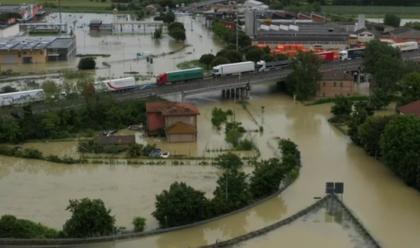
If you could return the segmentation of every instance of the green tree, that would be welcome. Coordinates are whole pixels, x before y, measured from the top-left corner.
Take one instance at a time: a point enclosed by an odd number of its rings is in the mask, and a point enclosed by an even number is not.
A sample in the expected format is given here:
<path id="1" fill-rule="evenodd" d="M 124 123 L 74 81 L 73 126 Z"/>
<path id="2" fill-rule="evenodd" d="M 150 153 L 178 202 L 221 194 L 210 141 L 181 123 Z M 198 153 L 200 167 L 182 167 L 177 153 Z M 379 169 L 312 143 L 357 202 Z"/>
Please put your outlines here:
<path id="1" fill-rule="evenodd" d="M 289 74 L 286 79 L 286 89 L 289 94 L 295 95 L 297 99 L 302 101 L 307 100 L 315 96 L 318 88 L 318 81 L 322 78 L 319 70 L 321 62 L 318 56 L 313 53 L 299 53 L 294 60 L 291 65 L 292 69 L 292 73 Z"/>
<path id="2" fill-rule="evenodd" d="M 301 157 L 299 149 L 298 151 L 298 147 L 295 143 L 288 139 L 281 139 L 279 142 L 279 147 L 282 154 L 282 160 L 283 166 L 284 166 L 288 169 L 293 170 L 297 169 L 301 167 Z"/>
<path id="3" fill-rule="evenodd" d="M 399 116 L 389 122 L 386 126 L 382 137 L 380 143 L 381 150 L 383 154 L 383 158 L 386 165 L 388 166 L 409 185 L 415 187 L 420 191 L 420 123 L 420 119 L 413 116 Z"/>
<path id="4" fill-rule="evenodd" d="M 95 69 L 96 65 L 95 59 L 91 57 L 84 57 L 86 58 L 81 58 L 78 65 L 78 69 L 81 70 L 91 70 Z"/>
<path id="5" fill-rule="evenodd" d="M 392 99 L 392 97 L 389 92 L 381 88 L 374 88 L 371 93 L 370 98 L 369 96 L 369 101 L 368 105 L 374 109 L 377 110 L 379 110 L 389 105 Z"/>
<path id="6" fill-rule="evenodd" d="M 53 81 L 49 80 L 45 81 L 44 81 L 42 85 L 42 89 L 43 89 L 47 99 L 56 99 L 58 98 L 60 93 L 60 89 L 58 85 Z"/>
<path id="7" fill-rule="evenodd" d="M 371 108 L 366 101 L 361 101 L 354 104 L 354 110 L 351 115 L 349 122 L 349 126 L 348 133 L 350 137 L 355 144 L 360 145 L 361 143 L 360 139 L 358 135 L 358 130 L 359 126 L 365 122 L 367 118 L 373 114 L 373 112 Z"/>
<path id="8" fill-rule="evenodd" d="M 3 215 L 0 219 L 0 238 L 5 238 L 28 239 L 39 239 L 58 238 L 58 232 L 51 228 L 45 226 L 39 223 L 31 222 L 33 221 L 23 219 L 19 219 L 14 216 L 10 215 Z"/>
<path id="9" fill-rule="evenodd" d="M 207 69 L 209 69 L 213 60 L 214 60 L 215 56 L 212 54 L 204 54 L 200 57 L 199 62 L 199 63 L 205 65 Z"/>
<path id="10" fill-rule="evenodd" d="M 245 132 L 245 130 L 239 122 L 230 122 L 226 124 L 225 129 L 225 141 L 229 143 L 235 148 L 238 146 Z"/>
<path id="11" fill-rule="evenodd" d="M 88 237 L 103 236 L 112 234 L 115 229 L 115 218 L 111 214 L 111 210 L 106 208 L 102 200 L 98 199 L 90 200 L 92 199 L 84 198 L 80 200 L 70 200 L 69 204 L 66 210 L 69 210 L 72 214 L 69 220 L 66 221 L 63 227 L 63 232 L 66 237 L 72 237 L 79 238 Z"/>
<path id="12" fill-rule="evenodd" d="M 240 208 L 248 204 L 251 199 L 251 195 L 249 191 L 249 186 L 246 180 L 247 176 L 242 172 L 236 169 L 230 169 L 224 171 L 223 175 L 218 179 L 217 184 L 216 190 L 214 192 L 214 197 L 212 200 L 212 204 L 213 210 L 215 214 L 221 214 L 229 212 Z"/>
<path id="13" fill-rule="evenodd" d="M 137 217 L 133 219 L 132 223 L 134 227 L 134 231 L 139 232 L 145 231 L 144 230 L 144 228 L 146 224 L 146 219 L 141 217 Z"/>
<path id="14" fill-rule="evenodd" d="M 159 28 L 155 30 L 153 34 L 153 38 L 157 40 L 162 38 L 162 30 L 163 29 Z"/>
<path id="15" fill-rule="evenodd" d="M 175 21 L 175 14 L 171 11 L 167 12 L 166 14 L 164 13 L 162 13 L 160 17 L 164 23 L 171 23 Z"/>
<path id="16" fill-rule="evenodd" d="M 414 72 L 407 75 L 405 75 L 401 81 L 400 85 L 400 89 L 401 93 L 400 98 L 398 102 L 398 105 L 404 105 L 409 103 L 420 99 L 420 72 Z"/>
<path id="17" fill-rule="evenodd" d="M 24 138 L 21 127 L 20 126 L 18 122 L 13 118 L 3 117 L 1 118 L 0 119 L 0 142 L 4 142 L 17 143 L 23 140 Z"/>
<path id="18" fill-rule="evenodd" d="M 245 55 L 246 60 L 254 61 L 255 62 L 260 61 L 263 57 L 265 53 L 264 50 L 258 47 L 253 46 L 246 50 Z"/>
<path id="19" fill-rule="evenodd" d="M 232 63 L 241 62 L 242 60 L 242 54 L 238 52 L 234 49 L 229 48 L 225 48 L 218 52 L 216 56 L 218 57 L 221 56 L 226 58 Z"/>
<path id="20" fill-rule="evenodd" d="M 352 111 L 352 107 L 353 105 L 352 101 L 348 98 L 340 96 L 335 98 L 334 103 L 334 104 L 331 109 L 331 112 L 334 116 L 332 120 L 330 121 L 341 122 L 339 121 L 344 121 L 348 119 Z"/>
<path id="21" fill-rule="evenodd" d="M 226 58 L 221 56 L 216 56 L 212 62 L 211 65 L 213 67 L 218 65 L 230 63 L 229 59 Z"/>
<path id="22" fill-rule="evenodd" d="M 381 156 L 380 143 L 380 139 L 382 135 L 387 124 L 392 120 L 393 116 L 373 116 L 368 118 L 365 122 L 358 127 L 358 135 L 361 145 L 368 154 L 372 156 L 377 157 Z"/>
<path id="23" fill-rule="evenodd" d="M 243 163 L 239 156 L 233 153 L 224 153 L 216 157 L 215 162 L 219 167 L 225 170 L 238 170 L 242 167 Z"/>
<path id="24" fill-rule="evenodd" d="M 230 110 L 224 111 L 220 108 L 215 107 L 212 111 L 212 116 L 211 121 L 214 127 L 215 126 L 219 131 L 220 129 L 220 125 L 226 122 L 227 122 L 227 120 L 228 116 L 232 116 L 233 114 L 234 113 Z"/>
<path id="25" fill-rule="evenodd" d="M 186 39 L 185 30 L 184 24 L 179 22 L 172 22 L 174 23 L 169 24 L 168 28 L 168 32 L 171 37 L 178 41 L 183 41 Z"/>
<path id="26" fill-rule="evenodd" d="M 384 24 L 389 26 L 398 27 L 400 26 L 401 18 L 394 14 L 385 14 L 383 21 Z"/>
<path id="27" fill-rule="evenodd" d="M 209 202 L 205 197 L 203 192 L 196 190 L 182 182 L 176 182 L 170 185 L 169 190 L 165 190 L 160 194 L 156 196 L 155 211 L 151 214 L 159 221 L 161 228 L 188 224 L 202 220 L 207 218 L 209 213 Z"/>
<path id="28" fill-rule="evenodd" d="M 397 83 L 401 78 L 404 72 L 405 68 L 404 64 L 401 58 L 399 50 L 377 40 L 372 40 L 374 41 L 369 42 L 364 53 L 363 63 L 366 72 L 371 73 L 373 77 L 373 88 L 379 88 L 383 90 L 386 94 L 390 95 L 396 88 Z"/>
<path id="29" fill-rule="evenodd" d="M 258 199 L 269 195 L 274 193 L 279 190 L 279 187 L 282 181 L 286 177 L 286 172 L 283 166 L 283 164 L 279 159 L 275 158 L 270 158 L 272 159 L 256 162 L 254 171 L 250 180 L 250 191 L 254 199 Z"/>
<path id="30" fill-rule="evenodd" d="M 128 153 L 128 156 L 133 158 L 135 157 L 139 157 L 143 155 L 143 145 L 139 144 L 132 144 L 130 145 L 129 145 L 127 153 Z"/>

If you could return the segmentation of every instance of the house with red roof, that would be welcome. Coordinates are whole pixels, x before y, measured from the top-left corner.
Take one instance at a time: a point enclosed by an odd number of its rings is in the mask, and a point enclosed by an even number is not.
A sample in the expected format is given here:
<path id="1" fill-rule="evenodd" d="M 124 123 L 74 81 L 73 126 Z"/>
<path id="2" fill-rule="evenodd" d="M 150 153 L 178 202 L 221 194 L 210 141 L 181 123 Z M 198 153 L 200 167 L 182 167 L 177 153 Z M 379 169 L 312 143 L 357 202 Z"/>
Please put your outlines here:
<path id="1" fill-rule="evenodd" d="M 151 102 L 146 104 L 147 120 L 147 133 L 151 136 L 162 134 L 164 134 L 169 142 L 195 142 L 197 139 L 197 117 L 199 113 L 198 109 L 193 105 L 188 103 L 180 103 L 160 101 L 161 102 Z"/>
<path id="2" fill-rule="evenodd" d="M 418 117 L 420 117 L 420 100 L 419 100 L 412 102 L 402 106 L 398 108 L 398 111 L 401 113 L 399 114 L 410 115 L 414 115 Z"/>

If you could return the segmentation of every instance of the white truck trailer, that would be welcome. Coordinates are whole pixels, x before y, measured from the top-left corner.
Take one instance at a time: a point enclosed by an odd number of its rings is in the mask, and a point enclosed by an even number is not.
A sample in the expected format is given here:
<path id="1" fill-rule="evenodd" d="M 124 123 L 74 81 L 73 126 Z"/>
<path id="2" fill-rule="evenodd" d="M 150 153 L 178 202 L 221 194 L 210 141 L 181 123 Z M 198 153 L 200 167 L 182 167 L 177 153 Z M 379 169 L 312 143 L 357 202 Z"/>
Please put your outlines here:
<path id="1" fill-rule="evenodd" d="M 8 106 L 17 104 L 21 104 L 33 102 L 43 101 L 45 97 L 44 91 L 41 89 L 34 89 L 36 90 L 32 90 L 13 92 L 0 94 L 0 106 Z"/>
<path id="2" fill-rule="evenodd" d="M 417 42 L 415 41 L 409 41 L 411 42 L 407 42 L 395 43 L 391 44 L 392 47 L 397 48 L 402 52 L 412 51 L 415 50 L 419 49 L 419 46 Z"/>
<path id="3" fill-rule="evenodd" d="M 95 82 L 95 90 L 102 91 L 112 91 L 110 92 L 116 91 L 120 91 L 130 89 L 136 87 L 136 82 L 134 77 L 127 77 L 125 78 L 111 79 L 100 81 Z"/>
<path id="4" fill-rule="evenodd" d="M 238 74 L 242 73 L 255 71 L 255 63 L 252 61 L 247 61 L 245 62 L 231 63 L 227 64 L 223 64 L 213 67 L 213 72 L 212 72 L 214 76 L 222 76 L 234 74 Z"/>

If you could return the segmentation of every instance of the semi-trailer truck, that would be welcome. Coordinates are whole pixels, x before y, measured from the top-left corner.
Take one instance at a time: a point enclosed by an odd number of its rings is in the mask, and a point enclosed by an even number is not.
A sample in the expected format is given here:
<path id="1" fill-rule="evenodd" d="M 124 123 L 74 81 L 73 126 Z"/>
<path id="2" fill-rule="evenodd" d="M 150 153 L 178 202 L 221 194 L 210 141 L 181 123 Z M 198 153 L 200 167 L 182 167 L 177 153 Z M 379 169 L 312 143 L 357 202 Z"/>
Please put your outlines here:
<path id="1" fill-rule="evenodd" d="M 203 79 L 204 75 L 204 71 L 201 67 L 198 67 L 194 68 L 182 70 L 172 71 L 171 72 L 163 73 L 158 76 L 156 80 L 156 84 L 160 86 L 163 85 L 170 83 L 183 82 L 196 79 Z"/>
<path id="2" fill-rule="evenodd" d="M 255 63 L 252 61 L 244 61 L 246 62 L 231 63 L 227 64 L 223 64 L 216 66 L 213 67 L 212 75 L 216 76 L 224 76 L 233 74 L 237 74 L 255 71 Z"/>
<path id="3" fill-rule="evenodd" d="M 411 42 L 407 42 L 395 43 L 391 44 L 392 47 L 397 48 L 402 52 L 412 51 L 415 50 L 419 49 L 419 46 L 417 42 L 415 41 L 409 41 Z"/>
<path id="4" fill-rule="evenodd" d="M 17 104 L 29 103 L 32 102 L 43 101 L 45 97 L 44 91 L 41 89 L 37 89 L 33 90 L 21 91 L 16 92 L 6 93 L 0 94 L 0 106 L 7 106 Z"/>
<path id="5" fill-rule="evenodd" d="M 360 48 L 354 48 L 346 50 L 344 50 L 340 51 L 340 60 L 344 61 L 345 60 L 351 60 L 363 57 L 363 56 L 365 49 L 364 47 Z"/>
<path id="6" fill-rule="evenodd" d="M 111 79 L 100 81 L 95 82 L 95 90 L 100 91 L 109 91 L 113 92 L 127 90 L 136 87 L 136 82 L 134 77 L 127 77 L 125 78 Z"/>

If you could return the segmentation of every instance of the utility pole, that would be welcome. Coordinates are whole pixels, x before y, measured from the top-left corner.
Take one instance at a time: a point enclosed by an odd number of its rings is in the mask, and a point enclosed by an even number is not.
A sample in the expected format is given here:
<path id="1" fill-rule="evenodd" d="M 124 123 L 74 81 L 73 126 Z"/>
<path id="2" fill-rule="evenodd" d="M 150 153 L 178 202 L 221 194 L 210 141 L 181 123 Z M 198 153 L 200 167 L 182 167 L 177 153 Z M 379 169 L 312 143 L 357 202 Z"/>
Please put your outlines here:
<path id="1" fill-rule="evenodd" d="M 238 11 L 236 11 L 236 23 L 235 27 L 236 33 L 236 50 L 238 53 L 238 47 L 239 47 L 238 43 L 239 43 L 238 37 L 239 27 L 238 15 Z"/>
<path id="2" fill-rule="evenodd" d="M 60 28 L 60 33 L 62 31 L 61 28 L 61 24 L 63 23 L 62 20 L 62 15 L 61 4 L 61 0 L 58 0 L 59 8 L 59 14 Z"/>

